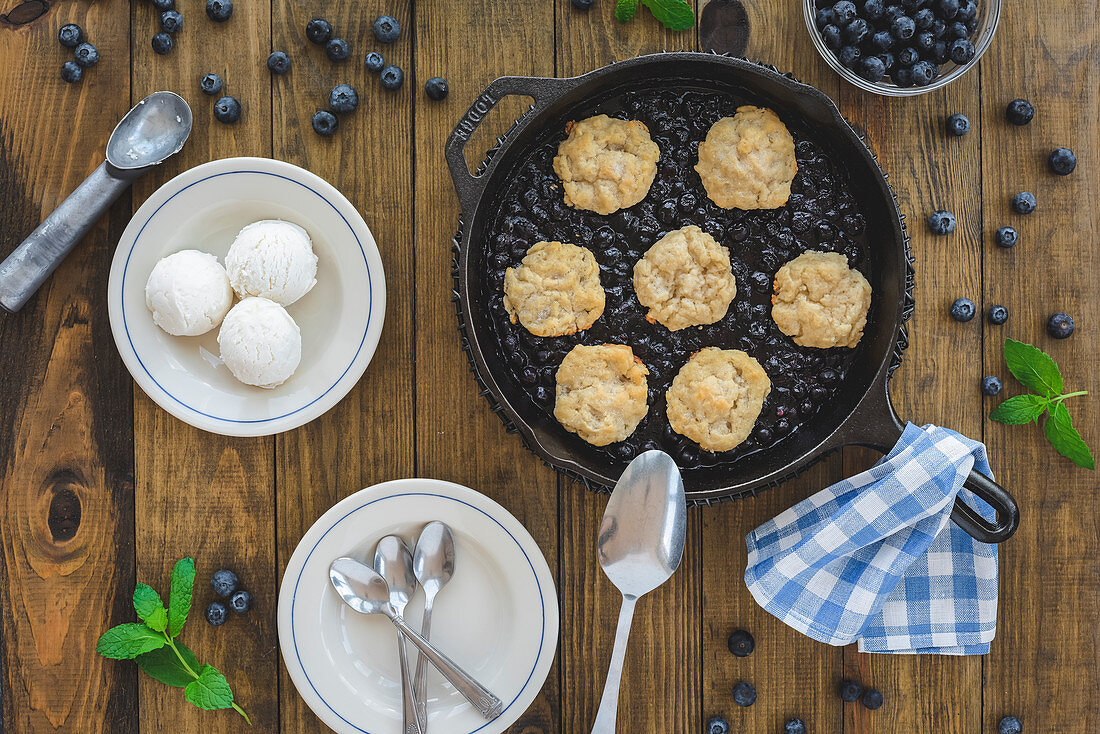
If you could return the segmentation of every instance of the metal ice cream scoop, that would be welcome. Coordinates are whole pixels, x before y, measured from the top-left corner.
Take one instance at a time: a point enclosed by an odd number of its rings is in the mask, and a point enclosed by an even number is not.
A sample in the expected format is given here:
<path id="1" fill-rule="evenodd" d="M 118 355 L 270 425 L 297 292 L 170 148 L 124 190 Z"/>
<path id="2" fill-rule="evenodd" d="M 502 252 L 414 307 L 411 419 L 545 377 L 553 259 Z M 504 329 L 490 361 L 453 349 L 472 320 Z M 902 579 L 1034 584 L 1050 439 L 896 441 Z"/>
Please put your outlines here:
<path id="1" fill-rule="evenodd" d="M 184 99 L 172 92 L 160 91 L 148 96 L 131 109 L 117 125 L 108 141 L 105 161 L 83 182 L 0 264 L 0 308 L 10 313 L 18 311 L 110 206 L 138 177 L 180 150 L 188 138 L 192 127 L 192 112 Z"/>

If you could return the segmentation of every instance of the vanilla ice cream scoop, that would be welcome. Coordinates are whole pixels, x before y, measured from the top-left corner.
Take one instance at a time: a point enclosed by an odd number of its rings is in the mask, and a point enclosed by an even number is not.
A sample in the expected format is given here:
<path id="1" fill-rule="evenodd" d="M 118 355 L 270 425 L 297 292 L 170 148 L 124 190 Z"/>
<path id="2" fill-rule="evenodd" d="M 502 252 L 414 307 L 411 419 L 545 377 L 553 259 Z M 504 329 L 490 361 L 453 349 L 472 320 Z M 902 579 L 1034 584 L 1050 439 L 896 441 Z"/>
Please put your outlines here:
<path id="1" fill-rule="evenodd" d="M 317 261 L 309 234 L 301 226 L 281 220 L 261 220 L 248 225 L 239 232 L 225 257 L 226 267 L 233 290 L 243 299 L 252 296 L 264 297 L 284 306 L 292 304 L 311 290 L 316 283 Z"/>
<path id="2" fill-rule="evenodd" d="M 259 297 L 248 297 L 238 303 L 226 315 L 218 335 L 218 340 L 222 360 L 236 378 L 243 383 L 264 388 L 274 388 L 284 383 L 294 373 L 300 362 L 302 354 L 302 341 L 299 327 L 284 307 L 270 299 Z"/>
<path id="3" fill-rule="evenodd" d="M 151 312 L 154 323 L 167 333 L 176 336 L 196 336 L 206 333 L 220 324 L 233 303 L 233 293 L 227 273 L 214 255 L 194 250 L 184 250 L 160 259 L 152 270 L 145 286 L 146 305 Z"/>

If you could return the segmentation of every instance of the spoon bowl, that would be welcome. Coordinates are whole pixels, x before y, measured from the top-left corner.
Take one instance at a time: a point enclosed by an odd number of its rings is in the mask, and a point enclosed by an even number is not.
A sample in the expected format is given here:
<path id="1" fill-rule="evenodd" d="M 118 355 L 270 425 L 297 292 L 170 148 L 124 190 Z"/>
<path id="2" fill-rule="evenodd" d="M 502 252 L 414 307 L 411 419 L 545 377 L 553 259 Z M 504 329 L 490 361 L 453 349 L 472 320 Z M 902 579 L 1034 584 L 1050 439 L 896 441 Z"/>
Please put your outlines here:
<path id="1" fill-rule="evenodd" d="M 417 580 L 424 589 L 427 595 L 434 596 L 453 577 L 455 566 L 455 547 L 453 535 L 449 527 L 443 522 L 433 521 L 424 528 L 418 539 L 413 556 L 413 569 Z"/>
<path id="2" fill-rule="evenodd" d="M 384 614 L 390 618 L 395 614 L 390 602 L 388 586 L 383 578 L 368 566 L 348 557 L 340 557 L 331 563 L 329 572 L 330 580 L 337 593 L 346 604 L 361 614 Z"/>
<path id="3" fill-rule="evenodd" d="M 132 108 L 117 124 L 107 144 L 106 153 L 107 161 L 116 168 L 123 170 L 132 170 L 158 164 L 181 150 L 191 131 L 193 122 L 192 111 L 183 98 L 171 91 L 159 91 L 148 96 Z"/>

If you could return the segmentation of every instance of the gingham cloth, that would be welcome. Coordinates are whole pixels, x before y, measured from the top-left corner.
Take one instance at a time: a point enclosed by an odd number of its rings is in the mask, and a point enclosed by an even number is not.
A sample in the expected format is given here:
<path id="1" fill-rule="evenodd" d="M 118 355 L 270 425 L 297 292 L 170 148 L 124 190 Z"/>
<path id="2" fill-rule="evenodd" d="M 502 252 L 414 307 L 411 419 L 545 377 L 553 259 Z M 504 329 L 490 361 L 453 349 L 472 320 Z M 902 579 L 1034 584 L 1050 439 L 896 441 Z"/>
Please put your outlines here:
<path id="1" fill-rule="evenodd" d="M 991 521 L 995 510 L 961 486 L 972 468 L 992 477 L 984 445 L 945 428 L 909 424 L 894 449 L 871 469 L 833 485 L 766 522 L 747 536 L 748 558 L 745 580 L 756 601 L 777 618 L 815 639 L 837 646 L 857 641 L 860 652 L 962 654 L 986 654 L 995 633 L 998 583 L 996 546 L 977 542 L 948 519 L 957 494 Z"/>

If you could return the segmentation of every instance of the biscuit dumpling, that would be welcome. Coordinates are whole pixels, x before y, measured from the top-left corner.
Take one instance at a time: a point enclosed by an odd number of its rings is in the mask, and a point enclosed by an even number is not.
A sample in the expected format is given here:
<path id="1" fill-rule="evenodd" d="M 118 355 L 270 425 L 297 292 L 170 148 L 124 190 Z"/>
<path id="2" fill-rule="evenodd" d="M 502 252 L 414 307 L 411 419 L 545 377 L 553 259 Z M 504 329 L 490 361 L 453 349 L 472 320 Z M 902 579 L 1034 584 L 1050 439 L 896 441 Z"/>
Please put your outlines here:
<path id="1" fill-rule="evenodd" d="M 707 347 L 695 353 L 680 370 L 666 394 L 668 420 L 673 430 L 699 444 L 703 449 L 714 452 L 731 450 L 742 443 L 750 434 L 771 389 L 770 380 L 758 361 L 741 350 L 726 350 L 715 347 Z"/>
<path id="2" fill-rule="evenodd" d="M 529 249 L 518 267 L 506 269 L 503 302 L 512 323 L 520 322 L 531 334 L 544 337 L 568 335 L 589 328 L 603 312 L 605 305 L 605 293 L 600 282 L 598 265 L 591 251 L 569 243 L 539 241 Z"/>
<path id="3" fill-rule="evenodd" d="M 615 119 L 602 114 L 567 125 L 568 137 L 559 146 L 552 165 L 563 183 L 565 204 L 605 215 L 637 204 L 646 196 L 655 177 L 660 151 L 643 122 Z"/>
<path id="4" fill-rule="evenodd" d="M 633 283 L 639 302 L 648 309 L 647 320 L 661 324 L 673 331 L 689 327 L 715 323 L 724 317 L 736 293 L 736 281 L 732 272 L 729 252 L 710 235 L 693 224 L 669 233 L 656 242 L 634 266 Z"/>
<path id="5" fill-rule="evenodd" d="M 815 251 L 807 251 L 780 268 L 775 277 L 772 300 L 772 317 L 781 331 L 791 337 L 799 346 L 820 348 L 841 347 L 855 347 L 862 337 L 871 301 L 872 287 L 859 271 L 849 268 L 847 258 L 839 253 Z"/>
<path id="6" fill-rule="evenodd" d="M 699 145 L 697 171 L 710 199 L 721 208 L 772 209 L 786 205 L 791 192 L 791 184 L 797 171 L 794 142 L 788 130 L 776 114 L 769 109 L 745 105 L 738 108 L 734 116 L 721 118 L 709 130 L 705 140 Z"/>
<path id="7" fill-rule="evenodd" d="M 633 433 L 648 411 L 647 368 L 634 356 L 630 346 L 606 344 L 597 346 L 576 345 L 564 358 L 557 372 L 556 399 L 554 415 L 564 427 L 592 445 L 601 446 L 624 440 Z"/>

